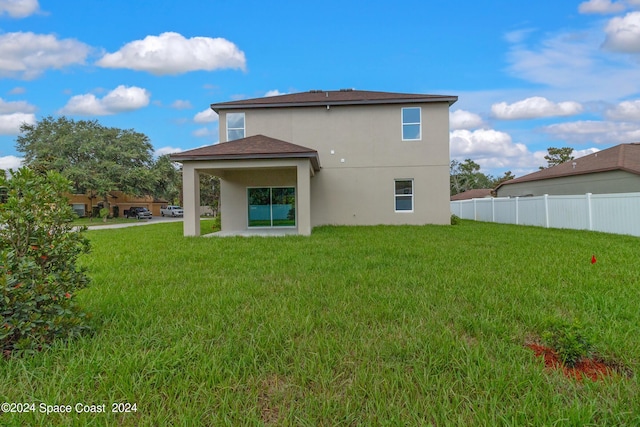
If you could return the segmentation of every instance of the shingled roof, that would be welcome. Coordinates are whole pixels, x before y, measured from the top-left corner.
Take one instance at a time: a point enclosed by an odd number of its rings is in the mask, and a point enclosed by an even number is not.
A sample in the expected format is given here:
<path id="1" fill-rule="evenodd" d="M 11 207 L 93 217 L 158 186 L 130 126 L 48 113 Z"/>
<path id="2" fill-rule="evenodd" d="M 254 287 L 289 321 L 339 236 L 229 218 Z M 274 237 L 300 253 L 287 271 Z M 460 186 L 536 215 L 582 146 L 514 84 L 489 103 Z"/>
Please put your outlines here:
<path id="1" fill-rule="evenodd" d="M 171 160 L 176 162 L 199 160 L 235 160 L 258 159 L 303 158 L 309 158 L 313 166 L 316 171 L 320 170 L 320 165 L 317 151 L 312 149 L 277 139 L 268 137 L 263 135 L 255 135 L 249 137 L 222 143 L 207 146 L 170 155 Z"/>
<path id="2" fill-rule="evenodd" d="M 224 109 L 235 109 L 287 107 L 312 106 L 361 105 L 366 104 L 386 104 L 438 102 L 447 102 L 451 105 L 457 101 L 458 96 L 413 94 L 367 91 L 348 89 L 341 89 L 332 91 L 314 90 L 298 93 L 242 100 L 211 104 L 211 108 L 217 112 Z"/>
<path id="3" fill-rule="evenodd" d="M 545 169 L 517 178 L 501 183 L 496 190 L 502 186 L 526 182 L 602 172 L 620 170 L 640 175 L 640 143 L 631 143 L 627 144 L 622 144 Z"/>
<path id="4" fill-rule="evenodd" d="M 493 189 L 473 189 L 460 193 L 459 193 L 450 197 L 450 201 L 467 200 L 476 198 L 480 198 L 491 197 Z"/>

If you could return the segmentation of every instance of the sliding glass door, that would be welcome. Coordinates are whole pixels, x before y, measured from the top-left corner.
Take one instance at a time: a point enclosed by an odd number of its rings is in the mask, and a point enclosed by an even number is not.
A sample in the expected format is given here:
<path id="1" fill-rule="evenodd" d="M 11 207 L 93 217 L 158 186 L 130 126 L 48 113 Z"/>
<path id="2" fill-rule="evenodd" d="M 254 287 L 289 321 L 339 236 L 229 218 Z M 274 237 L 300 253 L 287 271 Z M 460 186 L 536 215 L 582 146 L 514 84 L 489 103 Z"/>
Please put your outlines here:
<path id="1" fill-rule="evenodd" d="M 259 188 L 248 188 L 248 227 L 296 227 L 295 199 L 295 187 L 261 187 Z"/>

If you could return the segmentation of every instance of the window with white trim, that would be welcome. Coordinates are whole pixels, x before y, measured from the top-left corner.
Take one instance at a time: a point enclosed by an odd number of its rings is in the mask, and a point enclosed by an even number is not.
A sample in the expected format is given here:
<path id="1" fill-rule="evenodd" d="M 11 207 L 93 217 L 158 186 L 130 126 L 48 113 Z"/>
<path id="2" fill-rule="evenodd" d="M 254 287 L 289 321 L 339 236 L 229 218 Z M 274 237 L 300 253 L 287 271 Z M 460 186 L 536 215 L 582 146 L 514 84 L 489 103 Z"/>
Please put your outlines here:
<path id="1" fill-rule="evenodd" d="M 245 113 L 243 112 L 241 113 L 229 113 L 226 115 L 227 141 L 231 141 L 245 137 Z"/>
<path id="2" fill-rule="evenodd" d="M 421 107 L 407 107 L 402 109 L 402 141 L 413 140 L 421 140 Z"/>
<path id="3" fill-rule="evenodd" d="M 413 179 L 395 179 L 395 212 L 413 212 L 413 193 Z"/>

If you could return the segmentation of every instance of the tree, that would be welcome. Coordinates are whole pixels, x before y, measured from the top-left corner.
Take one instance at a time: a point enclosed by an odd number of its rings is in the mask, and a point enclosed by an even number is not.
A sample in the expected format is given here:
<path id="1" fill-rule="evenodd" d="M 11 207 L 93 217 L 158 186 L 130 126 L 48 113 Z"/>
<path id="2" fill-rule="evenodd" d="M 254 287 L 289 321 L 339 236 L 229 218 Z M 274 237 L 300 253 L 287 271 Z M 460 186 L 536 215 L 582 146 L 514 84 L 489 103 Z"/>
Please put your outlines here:
<path id="1" fill-rule="evenodd" d="M 72 182 L 74 192 L 88 194 L 90 198 L 99 197 L 103 200 L 105 207 L 109 206 L 108 196 L 110 192 L 119 190 L 129 194 L 137 195 L 150 194 L 154 189 L 152 145 L 146 135 L 134 131 L 102 126 L 96 121 L 74 121 L 63 116 L 56 119 L 50 116 L 33 125 L 24 123 L 21 127 L 21 135 L 17 137 L 16 143 L 17 149 L 25 155 L 24 165 L 42 173 L 49 171 L 57 171 Z"/>
<path id="2" fill-rule="evenodd" d="M 453 195 L 473 189 L 486 188 L 491 188 L 493 185 L 493 177 L 480 172 L 480 165 L 470 159 L 466 159 L 463 163 L 453 159 L 450 164 L 450 193 Z"/>
<path id="3" fill-rule="evenodd" d="M 180 198 L 182 186 L 182 172 L 180 166 L 170 160 L 170 155 L 166 154 L 157 158 L 152 168 L 152 172 L 154 180 L 154 187 L 153 194 L 157 197 L 162 198 L 168 201 L 172 204 L 176 204 Z"/>
<path id="4" fill-rule="evenodd" d="M 450 161 L 450 195 L 454 195 L 466 191 L 474 189 L 482 189 L 493 188 L 505 181 L 516 178 L 511 171 L 506 171 L 503 176 L 495 178 L 491 175 L 480 172 L 480 165 L 469 159 L 467 159 L 462 163 L 456 160 Z"/>
<path id="5" fill-rule="evenodd" d="M 544 156 L 548 163 L 546 167 L 542 166 L 541 165 L 539 169 L 541 170 L 564 163 L 573 160 L 574 158 L 572 154 L 574 150 L 570 147 L 566 147 L 560 148 L 551 147 L 547 149 L 548 154 Z"/>
<path id="6" fill-rule="evenodd" d="M 74 295 L 89 283 L 85 268 L 76 266 L 79 255 L 89 252 L 90 245 L 82 230 L 75 230 L 72 223 L 76 216 L 64 194 L 71 189 L 70 182 L 55 171 L 50 171 L 45 174 L 38 173 L 26 168 L 22 168 L 12 174 L 10 180 L 0 175 L 0 187 L 6 190 L 6 198 L 0 206 L 0 261 L 0 311 L 2 318 L 0 329 L 0 344 L 4 355 L 28 353 L 47 347 L 56 338 L 72 338 L 88 329 L 86 315 L 77 307 Z"/>
<path id="7" fill-rule="evenodd" d="M 220 200 L 220 178 L 213 176 L 204 174 L 200 174 L 200 202 L 201 206 L 209 206 L 212 210 L 214 216 L 218 216 Z"/>
<path id="8" fill-rule="evenodd" d="M 515 175 L 510 171 L 506 171 L 502 177 L 499 177 L 494 180 L 493 183 L 492 187 L 495 187 L 504 182 L 515 178 Z"/>

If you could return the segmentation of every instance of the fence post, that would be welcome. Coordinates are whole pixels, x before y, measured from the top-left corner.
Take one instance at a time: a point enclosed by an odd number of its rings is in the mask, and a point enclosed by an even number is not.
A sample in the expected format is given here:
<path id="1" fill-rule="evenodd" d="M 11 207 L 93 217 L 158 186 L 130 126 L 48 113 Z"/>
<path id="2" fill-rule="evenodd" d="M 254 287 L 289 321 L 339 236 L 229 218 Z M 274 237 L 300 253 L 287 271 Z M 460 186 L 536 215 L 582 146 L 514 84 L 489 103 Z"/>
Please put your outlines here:
<path id="1" fill-rule="evenodd" d="M 544 200 L 545 220 L 545 228 L 549 228 L 549 218 L 548 199 L 549 194 L 544 194 Z"/>
<path id="2" fill-rule="evenodd" d="M 592 193 L 586 193 L 587 212 L 588 218 L 588 230 L 593 230 L 592 206 L 592 201 L 591 199 Z"/>
<path id="3" fill-rule="evenodd" d="M 492 197 L 491 199 L 492 209 L 492 222 L 495 223 L 495 206 L 494 204 L 495 198 Z"/>
<path id="4" fill-rule="evenodd" d="M 519 202 L 519 197 L 515 197 L 515 224 L 518 225 L 519 223 L 519 205 L 518 200 Z"/>
<path id="5" fill-rule="evenodd" d="M 474 214 L 474 221 L 477 221 L 477 216 L 476 203 L 476 199 L 474 198 L 475 199 L 471 199 L 473 200 Z"/>

